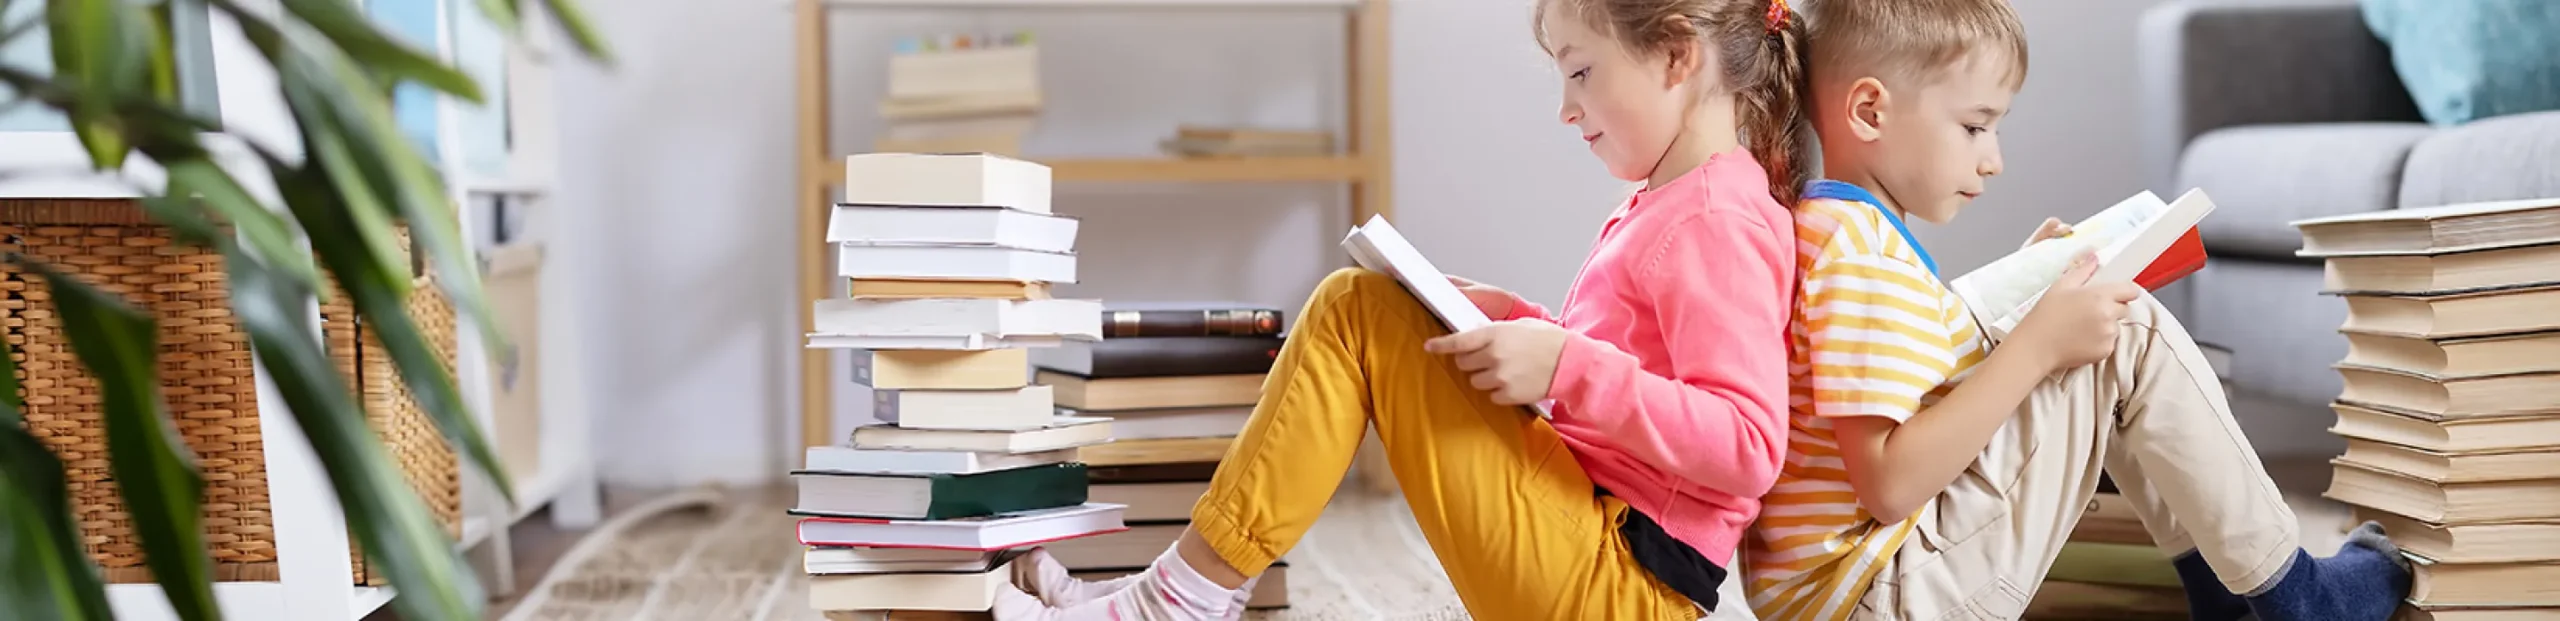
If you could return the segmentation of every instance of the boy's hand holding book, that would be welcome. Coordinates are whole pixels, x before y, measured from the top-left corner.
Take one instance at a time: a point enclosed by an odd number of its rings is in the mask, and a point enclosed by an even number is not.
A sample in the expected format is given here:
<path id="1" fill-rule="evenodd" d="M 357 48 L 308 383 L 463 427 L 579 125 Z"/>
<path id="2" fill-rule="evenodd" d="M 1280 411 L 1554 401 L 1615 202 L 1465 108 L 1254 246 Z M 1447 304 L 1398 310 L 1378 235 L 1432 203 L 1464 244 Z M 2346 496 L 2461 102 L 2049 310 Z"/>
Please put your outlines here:
<path id="1" fill-rule="evenodd" d="M 2084 251 L 2022 319 L 2002 348 L 2030 348 L 2050 371 L 2061 371 L 2091 364 L 2110 356 L 2115 350 L 2122 319 L 2126 318 L 2129 303 L 2139 298 L 2145 289 L 2131 281 L 2089 282 L 2099 265 L 2094 252 Z"/>

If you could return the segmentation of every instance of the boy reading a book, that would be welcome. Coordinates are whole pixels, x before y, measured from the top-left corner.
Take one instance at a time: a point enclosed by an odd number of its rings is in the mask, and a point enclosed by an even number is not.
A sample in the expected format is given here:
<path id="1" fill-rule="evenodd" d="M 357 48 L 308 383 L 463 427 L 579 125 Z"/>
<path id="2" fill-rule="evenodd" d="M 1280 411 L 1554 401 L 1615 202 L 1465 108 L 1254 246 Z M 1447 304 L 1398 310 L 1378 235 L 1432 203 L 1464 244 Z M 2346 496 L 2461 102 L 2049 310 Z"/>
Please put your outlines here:
<path id="1" fill-rule="evenodd" d="M 1903 219 L 1949 223 L 2002 167 L 1996 130 L 2025 74 L 2027 51 L 2022 26 L 2003 0 L 1825 0 L 1809 5 L 1809 104 L 1828 179 L 1810 182 L 1795 210 L 1801 282 L 1791 344 L 1792 432 L 1788 458 L 1744 547 L 1751 604 L 1764 619 L 1913 618 L 2015 618 L 2022 612 L 2095 492 L 2101 469 L 2111 474 L 2159 547 L 2173 555 L 2195 619 L 2385 620 L 2408 591 L 2411 575 L 2376 524 L 2363 524 L 2336 555 L 2316 559 L 2300 548 L 2297 522 L 2242 434 L 2207 363 L 2177 320 L 2133 283 L 2087 281 L 2094 265 L 2085 258 L 2056 282 L 2002 343 L 1981 327 L 1987 314 L 1953 293 Z"/>

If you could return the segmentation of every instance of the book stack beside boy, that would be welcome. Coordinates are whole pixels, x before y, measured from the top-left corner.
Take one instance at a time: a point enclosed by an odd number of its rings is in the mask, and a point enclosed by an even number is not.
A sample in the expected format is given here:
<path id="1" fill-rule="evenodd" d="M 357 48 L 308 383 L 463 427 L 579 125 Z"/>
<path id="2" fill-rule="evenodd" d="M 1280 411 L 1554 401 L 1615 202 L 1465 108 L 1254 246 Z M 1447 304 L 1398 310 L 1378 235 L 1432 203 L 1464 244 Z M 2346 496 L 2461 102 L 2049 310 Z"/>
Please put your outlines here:
<path id="1" fill-rule="evenodd" d="M 2378 520 L 2415 565 L 2409 617 L 2447 621 L 2560 617 L 2560 481 L 2560 198 L 2398 210 L 2295 222 L 2306 240 L 2301 254 L 2326 261 L 2326 292 L 2344 298 L 2348 316 L 2342 327 L 2349 353 L 2335 366 L 2343 381 L 2333 430 L 2348 446 L 2334 462 L 2328 497 L 2352 505 L 2359 520 Z"/>
<path id="2" fill-rule="evenodd" d="M 1163 302 L 1113 301 L 1101 308 L 1102 339 L 1035 351 L 1031 357 L 1040 384 L 1054 389 L 1061 414 L 1112 418 L 1113 441 L 1084 450 L 1094 501 L 1125 505 L 1131 528 L 1127 532 L 1048 545 L 1051 555 L 1080 578 L 1103 579 L 1142 570 L 1188 527 L 1190 512 L 1231 443 L 1253 413 L 1261 388 L 1283 343 L 1281 310 L 1237 302 Z M 1286 606 L 1285 560 L 1266 573 L 1248 607 L 1259 608 Z"/>
<path id="3" fill-rule="evenodd" d="M 1033 544 L 1115 533 L 1125 528 L 1122 505 L 1092 502 L 1078 449 L 1110 439 L 1108 419 L 1058 414 L 1051 387 L 1029 383 L 1028 352 L 1101 337 L 1098 301 L 1053 298 L 1050 286 L 1075 281 L 1075 221 L 1049 212 L 1049 170 L 1036 164 L 985 154 L 930 155 L 881 153 L 847 157 L 843 203 L 834 206 L 825 240 L 838 252 L 838 274 L 849 279 L 847 296 L 817 301 L 808 347 L 851 349 L 853 379 L 872 389 L 876 422 L 858 427 L 836 445 L 811 448 L 802 468 L 791 473 L 799 495 L 795 506 L 812 608 L 827 611 L 986 611 L 1010 579 L 1009 562 Z"/>
<path id="4" fill-rule="evenodd" d="M 929 153 L 982 152 L 1019 157 L 1024 136 L 1030 132 L 1044 103 L 1038 72 L 1039 52 L 1028 31 L 998 33 L 946 33 L 900 39 L 888 56 L 885 95 L 878 112 L 887 125 L 871 147 L 876 151 Z"/>

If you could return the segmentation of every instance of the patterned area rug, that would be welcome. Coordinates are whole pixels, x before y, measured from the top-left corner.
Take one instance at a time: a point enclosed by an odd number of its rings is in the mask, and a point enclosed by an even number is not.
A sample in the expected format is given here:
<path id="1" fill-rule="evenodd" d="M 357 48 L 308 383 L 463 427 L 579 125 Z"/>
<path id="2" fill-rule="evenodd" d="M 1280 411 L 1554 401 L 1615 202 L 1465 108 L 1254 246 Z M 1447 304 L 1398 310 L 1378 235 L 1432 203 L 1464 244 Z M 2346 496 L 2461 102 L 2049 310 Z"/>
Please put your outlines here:
<path id="1" fill-rule="evenodd" d="M 827 617 L 807 607 L 807 583 L 793 531 L 788 492 L 696 490 L 658 498 L 617 516 L 581 541 L 505 616 L 506 621 L 557 621 L 670 619 L 729 619 L 763 621 L 822 621 Z M 1468 618 L 1404 504 L 1397 497 L 1361 491 L 1353 484 L 1334 501 L 1298 547 L 1289 554 L 1290 608 L 1251 612 L 1246 619 L 1273 621 L 1387 620 L 1424 621 Z"/>

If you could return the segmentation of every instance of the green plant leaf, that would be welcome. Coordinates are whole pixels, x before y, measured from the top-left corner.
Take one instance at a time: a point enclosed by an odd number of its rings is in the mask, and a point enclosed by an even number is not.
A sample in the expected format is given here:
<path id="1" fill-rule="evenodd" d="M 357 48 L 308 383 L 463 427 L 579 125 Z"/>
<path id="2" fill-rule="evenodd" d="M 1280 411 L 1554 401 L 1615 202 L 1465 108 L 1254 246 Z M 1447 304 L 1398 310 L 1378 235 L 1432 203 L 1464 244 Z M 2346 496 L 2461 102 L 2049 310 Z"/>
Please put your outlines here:
<path id="1" fill-rule="evenodd" d="M 513 35 L 520 35 L 522 15 L 519 0 L 477 0 L 481 8 L 481 12 L 499 31 Z"/>
<path id="2" fill-rule="evenodd" d="M 355 237 L 373 259 L 362 264 L 386 271 L 374 276 L 394 282 L 394 287 L 405 295 L 407 288 L 406 272 L 406 254 L 400 247 L 391 223 L 396 210 L 383 204 L 379 187 L 386 182 L 367 178 L 364 161 L 388 158 L 416 157 L 414 147 L 402 141 L 364 141 L 368 136 L 343 130 L 345 117 L 358 115 L 346 109 L 379 99 L 363 86 L 371 80 L 360 75 L 349 85 L 322 66 L 325 61 L 314 56 L 329 52 L 325 45 L 307 45 L 287 35 L 292 44 L 278 44 L 272 53 L 289 108 L 294 112 L 308 159 L 327 177 L 318 186 L 335 192 L 352 224 L 344 233 Z M 300 215 L 307 231 L 317 231 L 307 215 Z M 358 153 L 369 154 L 371 158 L 357 158 Z"/>
<path id="3" fill-rule="evenodd" d="M 115 103 L 148 87 L 149 39 L 157 37 L 137 6 L 119 0 L 46 0 L 46 21 L 56 76 L 92 96 L 75 99 L 63 111 L 97 169 L 121 168 L 127 150 L 114 116 Z"/>
<path id="4" fill-rule="evenodd" d="M 131 523 L 145 551 L 145 562 L 176 613 L 188 621 L 204 621 L 221 618 L 210 587 L 212 561 L 200 521 L 204 482 L 169 419 L 157 387 L 155 322 L 140 310 L 77 279 L 36 263 L 21 263 L 43 274 L 72 351 L 94 378 L 100 393 L 110 468 Z"/>
<path id="5" fill-rule="evenodd" d="M 581 50 L 599 62 L 609 66 L 615 62 L 613 55 L 599 32 L 594 29 L 591 22 L 573 0 L 542 0 L 560 27 Z"/>
<path id="6" fill-rule="evenodd" d="M 485 600 L 472 573 L 395 466 L 332 361 L 319 345 L 310 313 L 311 290 L 224 243 L 233 311 L 260 355 L 260 366 L 267 371 L 325 468 L 351 527 L 371 562 L 385 570 L 398 594 L 391 603 L 401 617 L 411 619 L 481 619 Z M 317 198 L 324 188 L 298 187 L 300 195 Z M 379 295 L 379 287 L 356 285 L 356 289 Z M 296 182 L 319 183 L 307 176 Z"/>
<path id="7" fill-rule="evenodd" d="M 315 286 L 319 281 L 318 269 L 307 253 L 297 243 L 293 225 L 253 197 L 233 176 L 209 159 L 191 159 L 166 164 L 169 177 L 169 193 L 178 196 L 200 194 L 204 204 L 239 231 L 252 249 L 296 279 Z"/>
<path id="8" fill-rule="evenodd" d="M 56 455 L 27 429 L 20 410 L 24 402 L 17 379 L 14 351 L 0 338 L 0 377 L 6 392 L 0 392 L 0 532 L 0 576 L 0 601 L 8 602 L 11 615 L 34 619 L 73 619 L 102 621 L 112 616 L 101 579 L 83 546 L 70 506 L 66 474 Z"/>
<path id="9" fill-rule="evenodd" d="M 69 504 L 68 486 L 62 465 L 45 445 L 19 423 L 0 425 L 0 499 L 0 531 L 0 568 L 0 596 L 6 596 L 13 616 L 32 619 L 70 619 L 106 621 L 112 614 L 101 577 L 78 541 L 79 535 Z M 11 419 L 19 416 L 15 408 L 6 408 Z"/>
<path id="10" fill-rule="evenodd" d="M 431 88 L 474 103 L 483 101 L 481 90 L 469 76 L 417 47 L 393 37 L 380 29 L 352 3 L 342 0 L 281 0 L 283 7 L 295 17 L 319 32 L 364 68 L 400 78 L 415 80 Z"/>
<path id="11" fill-rule="evenodd" d="M 396 271 L 382 266 L 364 264 L 377 258 L 349 240 L 355 238 L 346 210 L 328 209 L 324 201 L 306 199 L 301 205 L 288 202 L 312 233 L 312 248 L 352 300 L 362 325 L 371 330 L 389 353 L 407 388 L 447 441 L 491 477 L 503 499 L 512 504 L 515 497 L 509 477 L 462 400 L 452 373 L 444 369 L 406 308 L 406 296 L 410 294 L 406 270 L 396 270 L 399 275 L 388 279 L 378 275 Z M 315 160 L 312 165 L 326 167 L 330 162 Z"/>

